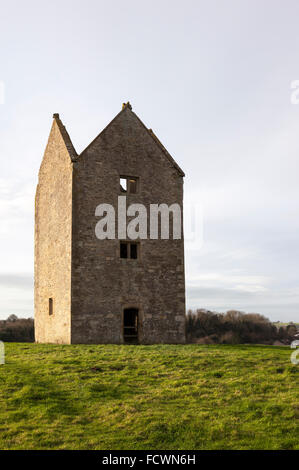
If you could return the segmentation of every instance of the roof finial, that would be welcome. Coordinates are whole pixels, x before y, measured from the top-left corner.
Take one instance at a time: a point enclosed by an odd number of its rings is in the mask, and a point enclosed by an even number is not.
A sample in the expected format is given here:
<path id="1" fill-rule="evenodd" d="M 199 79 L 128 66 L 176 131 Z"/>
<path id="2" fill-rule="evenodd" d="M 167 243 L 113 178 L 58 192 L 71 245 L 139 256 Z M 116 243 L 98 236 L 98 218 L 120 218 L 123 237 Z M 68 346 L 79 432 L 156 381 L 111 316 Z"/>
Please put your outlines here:
<path id="1" fill-rule="evenodd" d="M 129 101 L 127 103 L 123 103 L 122 105 L 122 109 L 129 108 L 131 111 L 132 109 L 132 107 Z"/>

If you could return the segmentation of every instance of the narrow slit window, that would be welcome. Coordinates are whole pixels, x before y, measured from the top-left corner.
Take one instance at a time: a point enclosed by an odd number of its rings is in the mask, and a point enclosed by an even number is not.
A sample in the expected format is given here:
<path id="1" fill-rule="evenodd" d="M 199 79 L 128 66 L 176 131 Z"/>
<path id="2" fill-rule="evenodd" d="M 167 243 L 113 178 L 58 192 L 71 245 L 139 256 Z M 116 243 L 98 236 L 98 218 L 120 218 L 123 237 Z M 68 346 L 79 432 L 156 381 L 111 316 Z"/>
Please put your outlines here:
<path id="1" fill-rule="evenodd" d="M 121 242 L 120 245 L 120 258 L 128 258 L 128 244 L 126 243 Z"/>
<path id="2" fill-rule="evenodd" d="M 49 314 L 50 316 L 53 315 L 53 298 L 49 298 Z"/>

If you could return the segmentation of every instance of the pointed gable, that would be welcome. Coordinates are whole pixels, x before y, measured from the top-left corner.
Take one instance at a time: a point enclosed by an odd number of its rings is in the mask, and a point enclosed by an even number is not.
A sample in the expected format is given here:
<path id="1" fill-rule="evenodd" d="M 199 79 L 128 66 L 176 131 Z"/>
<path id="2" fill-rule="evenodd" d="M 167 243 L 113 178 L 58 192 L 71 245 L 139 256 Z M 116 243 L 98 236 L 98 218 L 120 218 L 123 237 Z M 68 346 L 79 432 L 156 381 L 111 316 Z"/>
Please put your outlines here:
<path id="1" fill-rule="evenodd" d="M 105 137 L 106 132 L 110 129 L 110 127 L 126 113 L 130 114 L 128 117 L 135 120 L 146 132 L 158 147 L 163 153 L 172 166 L 176 169 L 180 176 L 184 177 L 186 175 L 183 171 L 179 166 L 174 159 L 169 153 L 152 130 L 147 128 L 138 116 L 132 111 L 132 107 L 129 102 L 123 104 L 122 109 L 115 117 L 100 133 L 81 153 L 76 159 L 80 159 L 83 155 L 84 157 L 92 147 L 97 145 L 98 142 Z"/>
<path id="2" fill-rule="evenodd" d="M 69 135 L 65 127 L 60 119 L 59 115 L 60 114 L 57 113 L 53 114 L 54 121 L 55 121 L 59 129 L 62 138 L 72 161 L 75 161 L 78 155 L 73 145 Z"/>

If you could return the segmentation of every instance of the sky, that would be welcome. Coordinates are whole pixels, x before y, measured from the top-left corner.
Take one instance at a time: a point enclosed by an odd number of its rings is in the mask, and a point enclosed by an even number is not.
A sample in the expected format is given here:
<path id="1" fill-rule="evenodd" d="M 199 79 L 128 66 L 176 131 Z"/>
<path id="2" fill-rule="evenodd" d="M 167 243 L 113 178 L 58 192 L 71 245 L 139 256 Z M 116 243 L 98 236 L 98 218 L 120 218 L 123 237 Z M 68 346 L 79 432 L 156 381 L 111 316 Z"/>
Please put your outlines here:
<path id="1" fill-rule="evenodd" d="M 26 317 L 33 316 L 33 264 L 34 196 L 39 168 L 51 126 L 53 113 L 58 112 L 79 154 L 120 110 L 123 102 L 130 101 L 134 110 L 147 127 L 151 127 L 186 174 L 184 186 L 186 209 L 195 214 L 195 233 L 189 235 L 187 226 L 185 250 L 187 308 L 205 308 L 222 312 L 231 309 L 260 313 L 275 321 L 299 321 L 299 249 L 298 240 L 299 218 L 299 106 L 292 97 L 291 83 L 299 79 L 299 4 L 297 0 L 184 0 L 153 0 L 149 3 L 142 0 L 58 0 L 50 2 L 12 0 L 2 3 L 0 23 L 0 319 L 12 314 Z"/>

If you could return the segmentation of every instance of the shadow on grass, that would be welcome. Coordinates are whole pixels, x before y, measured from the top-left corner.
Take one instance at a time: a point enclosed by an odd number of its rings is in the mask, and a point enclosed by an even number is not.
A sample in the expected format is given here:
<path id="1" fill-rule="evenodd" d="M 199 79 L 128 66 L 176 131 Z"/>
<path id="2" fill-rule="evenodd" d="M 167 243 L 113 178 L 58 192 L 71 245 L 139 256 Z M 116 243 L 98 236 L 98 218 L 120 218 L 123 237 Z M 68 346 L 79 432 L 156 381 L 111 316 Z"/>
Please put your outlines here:
<path id="1" fill-rule="evenodd" d="M 6 390 L 7 396 L 3 393 L 8 408 L 11 409 L 18 407 L 19 412 L 23 412 L 27 411 L 31 413 L 39 412 L 52 417 L 55 415 L 64 416 L 75 416 L 83 410 L 79 398 L 79 393 L 73 390 L 68 391 L 65 386 L 63 388 L 57 382 L 57 378 L 51 380 L 51 376 L 43 377 L 41 374 L 33 373 L 31 368 L 23 364 L 22 367 L 17 367 L 17 381 L 13 384 L 9 383 L 9 388 Z"/>

